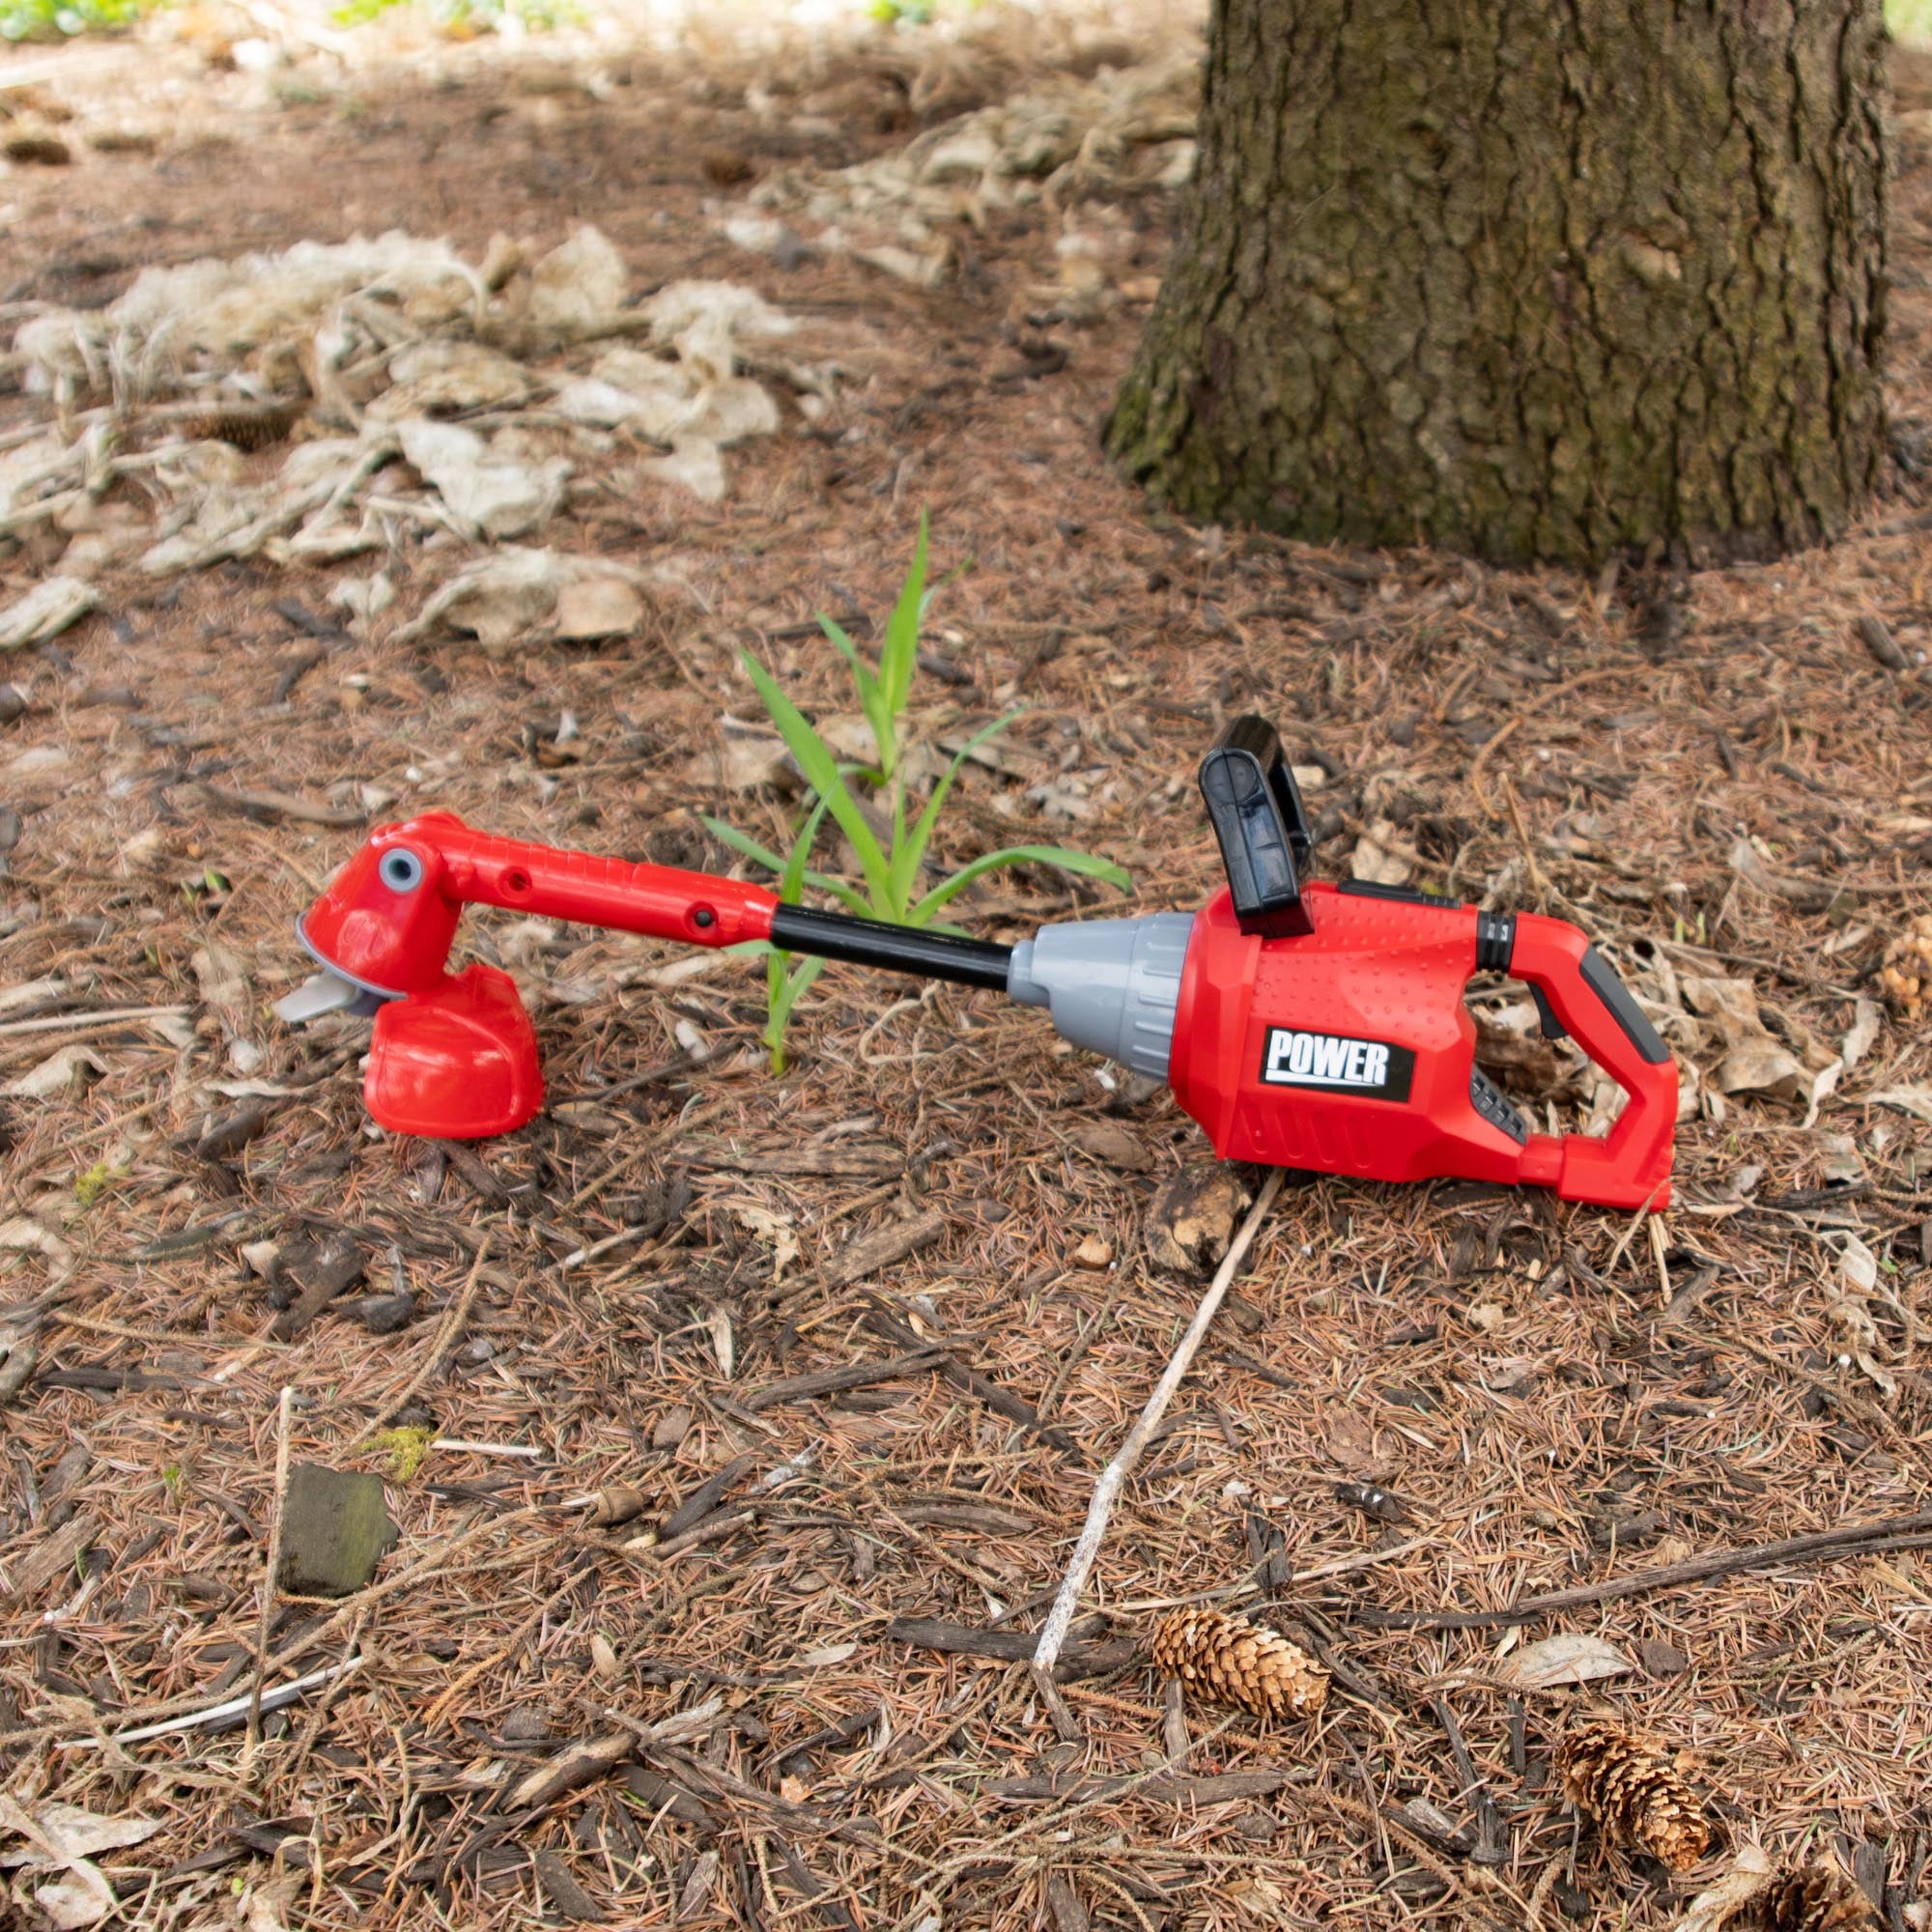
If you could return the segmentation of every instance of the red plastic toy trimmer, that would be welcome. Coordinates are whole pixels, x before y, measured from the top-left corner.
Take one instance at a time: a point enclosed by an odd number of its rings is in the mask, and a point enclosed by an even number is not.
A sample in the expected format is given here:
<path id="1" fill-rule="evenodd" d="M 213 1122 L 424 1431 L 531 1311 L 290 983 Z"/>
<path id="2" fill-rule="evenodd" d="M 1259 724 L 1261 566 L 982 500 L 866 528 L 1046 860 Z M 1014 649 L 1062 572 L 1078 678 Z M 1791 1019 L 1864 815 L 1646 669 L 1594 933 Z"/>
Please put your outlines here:
<path id="1" fill-rule="evenodd" d="M 757 884 L 488 837 L 440 812 L 378 830 L 298 925 L 323 971 L 276 1008 L 288 1021 L 353 1007 L 376 1013 L 364 1095 L 374 1120 L 391 1131 L 455 1139 L 498 1135 L 529 1121 L 544 1098 L 534 1030 L 508 974 L 477 963 L 453 976 L 445 968 L 463 905 L 476 902 L 713 948 L 764 939 L 789 951 L 997 989 L 1048 1011 L 1063 1037 L 1168 1084 L 1222 1157 L 1392 1181 L 1449 1176 L 1551 1186 L 1564 1198 L 1628 1208 L 1667 1206 L 1677 1087 L 1676 1065 L 1633 998 L 1580 929 L 1548 917 L 1487 912 L 1405 887 L 1304 882 L 1312 844 L 1301 799 L 1272 725 L 1245 716 L 1228 728 L 1201 764 L 1200 783 L 1229 880 L 1203 911 L 1048 925 L 1012 948 L 785 904 Z M 1474 1063 L 1475 1033 L 1463 989 L 1482 970 L 1529 982 L 1549 1036 L 1570 1035 L 1628 1096 L 1605 1137 L 1539 1134 Z"/>

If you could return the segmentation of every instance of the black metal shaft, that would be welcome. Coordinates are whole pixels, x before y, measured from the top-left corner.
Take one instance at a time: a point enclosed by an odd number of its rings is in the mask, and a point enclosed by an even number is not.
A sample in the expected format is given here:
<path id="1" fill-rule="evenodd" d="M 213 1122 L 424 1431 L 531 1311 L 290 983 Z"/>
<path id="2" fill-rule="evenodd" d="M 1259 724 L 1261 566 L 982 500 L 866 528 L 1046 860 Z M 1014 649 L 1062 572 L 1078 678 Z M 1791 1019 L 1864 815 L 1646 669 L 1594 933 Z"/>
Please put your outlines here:
<path id="1" fill-rule="evenodd" d="M 1006 989 L 1011 950 L 1009 946 L 785 904 L 773 914 L 772 942 L 782 950 L 982 987 Z"/>

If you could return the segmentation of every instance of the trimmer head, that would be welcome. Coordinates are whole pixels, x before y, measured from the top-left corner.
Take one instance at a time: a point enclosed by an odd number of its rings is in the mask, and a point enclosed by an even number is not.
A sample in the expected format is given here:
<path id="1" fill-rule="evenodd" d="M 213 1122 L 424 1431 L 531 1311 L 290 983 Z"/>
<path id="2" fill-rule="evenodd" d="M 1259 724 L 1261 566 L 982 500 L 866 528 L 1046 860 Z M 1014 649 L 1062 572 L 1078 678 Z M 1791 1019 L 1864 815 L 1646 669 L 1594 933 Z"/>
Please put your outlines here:
<path id="1" fill-rule="evenodd" d="M 299 937 L 323 969 L 274 1007 L 280 1018 L 295 1024 L 339 1009 L 376 1016 L 364 1082 L 365 1103 L 377 1122 L 392 1132 L 455 1139 L 489 1137 L 523 1125 L 541 1108 L 544 1091 L 535 1032 L 510 976 L 480 963 L 452 978 L 444 967 L 461 908 L 439 839 L 461 823 L 445 814 L 430 814 L 406 826 L 385 827 L 352 860 L 298 926 Z"/>
<path id="2" fill-rule="evenodd" d="M 371 1117 L 392 1132 L 454 1139 L 484 1138 L 526 1124 L 542 1106 L 544 1092 L 536 1034 L 511 977 L 497 969 L 475 963 L 433 992 L 384 1002 L 378 1010 L 363 1090 Z"/>

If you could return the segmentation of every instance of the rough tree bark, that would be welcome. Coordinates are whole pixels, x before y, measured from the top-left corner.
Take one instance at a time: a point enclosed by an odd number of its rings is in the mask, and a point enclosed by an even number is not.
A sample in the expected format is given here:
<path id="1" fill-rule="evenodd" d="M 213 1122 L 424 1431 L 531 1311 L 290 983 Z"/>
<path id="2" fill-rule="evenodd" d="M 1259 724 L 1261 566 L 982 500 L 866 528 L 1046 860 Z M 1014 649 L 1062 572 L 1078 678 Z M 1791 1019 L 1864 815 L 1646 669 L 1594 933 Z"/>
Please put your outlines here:
<path id="1" fill-rule="evenodd" d="M 1878 360 L 1886 308 L 1883 0 L 1213 0 L 1198 168 L 1166 280 L 1106 433 L 1111 451 L 1160 498 L 1194 518 L 1240 520 L 1315 540 L 1438 543 L 1494 558 L 1588 562 L 1636 547 L 1713 556 L 1764 554 L 1839 533 L 1877 481 L 1885 446 Z"/>

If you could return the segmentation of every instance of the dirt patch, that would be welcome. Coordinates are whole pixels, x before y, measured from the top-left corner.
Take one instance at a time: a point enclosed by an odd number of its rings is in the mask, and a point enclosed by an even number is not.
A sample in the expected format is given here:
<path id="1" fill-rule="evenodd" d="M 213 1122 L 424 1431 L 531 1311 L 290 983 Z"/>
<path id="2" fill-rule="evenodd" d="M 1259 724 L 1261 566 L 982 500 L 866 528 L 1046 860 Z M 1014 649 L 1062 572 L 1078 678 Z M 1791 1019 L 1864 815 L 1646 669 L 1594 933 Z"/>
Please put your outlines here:
<path id="1" fill-rule="evenodd" d="M 1932 897 L 1925 299 L 1932 171 L 1908 135 L 1894 206 L 1896 476 L 1859 534 L 1833 552 L 1706 575 L 1493 573 L 1448 556 L 1324 552 L 1152 516 L 1101 462 L 1095 436 L 1159 273 L 1171 204 L 1157 186 L 1105 193 L 1105 276 L 1067 291 L 1065 209 L 1017 199 L 963 226 L 930 288 L 824 248 L 757 256 L 719 225 L 775 169 L 849 167 L 1038 76 L 1018 64 L 920 83 L 892 44 L 790 95 L 651 56 L 582 76 L 459 63 L 443 80 L 267 103 L 237 75 L 202 74 L 143 148 L 107 83 L 72 82 L 68 164 L 0 178 L 0 326 L 119 298 L 141 269 L 401 228 L 482 260 L 494 236 L 609 235 L 639 300 L 681 279 L 739 280 L 844 345 L 831 406 L 734 449 L 723 501 L 586 458 L 553 529 L 570 552 L 680 582 L 618 646 L 397 636 L 475 552 L 457 534 L 402 522 L 378 554 L 393 605 L 333 603 L 344 567 L 244 556 L 165 582 L 109 565 L 94 611 L 6 667 L 22 696 L 0 740 L 0 1077 L 5 1106 L 8 1331 L 0 1734 L 17 1799 L 155 1824 L 93 1854 L 128 1911 L 337 1926 L 608 1916 L 622 1923 L 1060 1926 L 1554 1923 L 1562 1912 L 1665 1927 L 1682 1906 L 1661 1865 L 1572 1836 L 1549 1762 L 1573 1708 L 1607 1705 L 1682 1749 L 1716 1835 L 1693 1890 L 1753 1838 L 1779 1859 L 1818 1843 L 1907 1911 L 1932 1843 L 1916 1760 L 1928 1671 L 1924 1535 L 1568 1605 L 1520 1633 L 1602 1638 L 1630 1667 L 1553 1690 L 1504 1674 L 1511 1626 L 1433 1624 L 1694 1557 L 1926 1511 L 1924 1330 L 1932 1232 L 1932 1035 L 1883 1003 L 1886 952 Z M 794 1073 L 766 1074 L 757 968 L 498 916 L 470 919 L 460 945 L 517 972 L 540 1030 L 554 1104 L 527 1131 L 472 1149 L 376 1138 L 359 1108 L 357 1022 L 289 1035 L 265 1010 L 305 969 L 291 921 L 369 823 L 433 806 L 515 836 L 716 867 L 704 810 L 777 840 L 794 807 L 778 784 L 730 785 L 724 719 L 756 715 L 736 653 L 751 647 L 821 713 L 848 706 L 811 613 L 883 614 L 927 505 L 938 595 L 920 724 L 933 738 L 1022 704 L 1006 771 L 971 771 L 937 857 L 949 867 L 1023 831 L 1120 860 L 1146 907 L 1199 904 L 1216 877 L 1189 774 L 1224 715 L 1270 712 L 1310 780 L 1323 866 L 1576 918 L 1637 982 L 1701 1083 L 1678 1138 L 1679 1205 L 1658 1224 L 1466 1185 L 1290 1189 L 1119 1510 L 1068 1657 L 1065 1739 L 1022 1665 L 1103 1461 L 1146 1398 L 1199 1289 L 1149 1260 L 1150 1204 L 1204 1145 L 1168 1098 L 1110 1085 L 1022 1009 L 833 967 L 793 1018 Z M 1164 1610 L 1200 1592 L 1269 1614 L 1333 1676 L 1312 1728 L 1167 1710 L 1138 1648 Z M 369 1592 L 261 1605 L 282 1459 L 383 1473 L 400 1539 Z M 1485 1057 L 1520 1098 L 1584 1120 L 1596 1098 L 1499 1009 Z M 962 923 L 1002 938 L 1107 895 L 1036 871 L 961 901 Z M 5 602 L 65 567 L 62 529 L 0 561 Z M 242 1698 L 224 1726 L 102 1745 Z M 45 421 L 43 398 L 0 395 L 0 438 Z"/>

